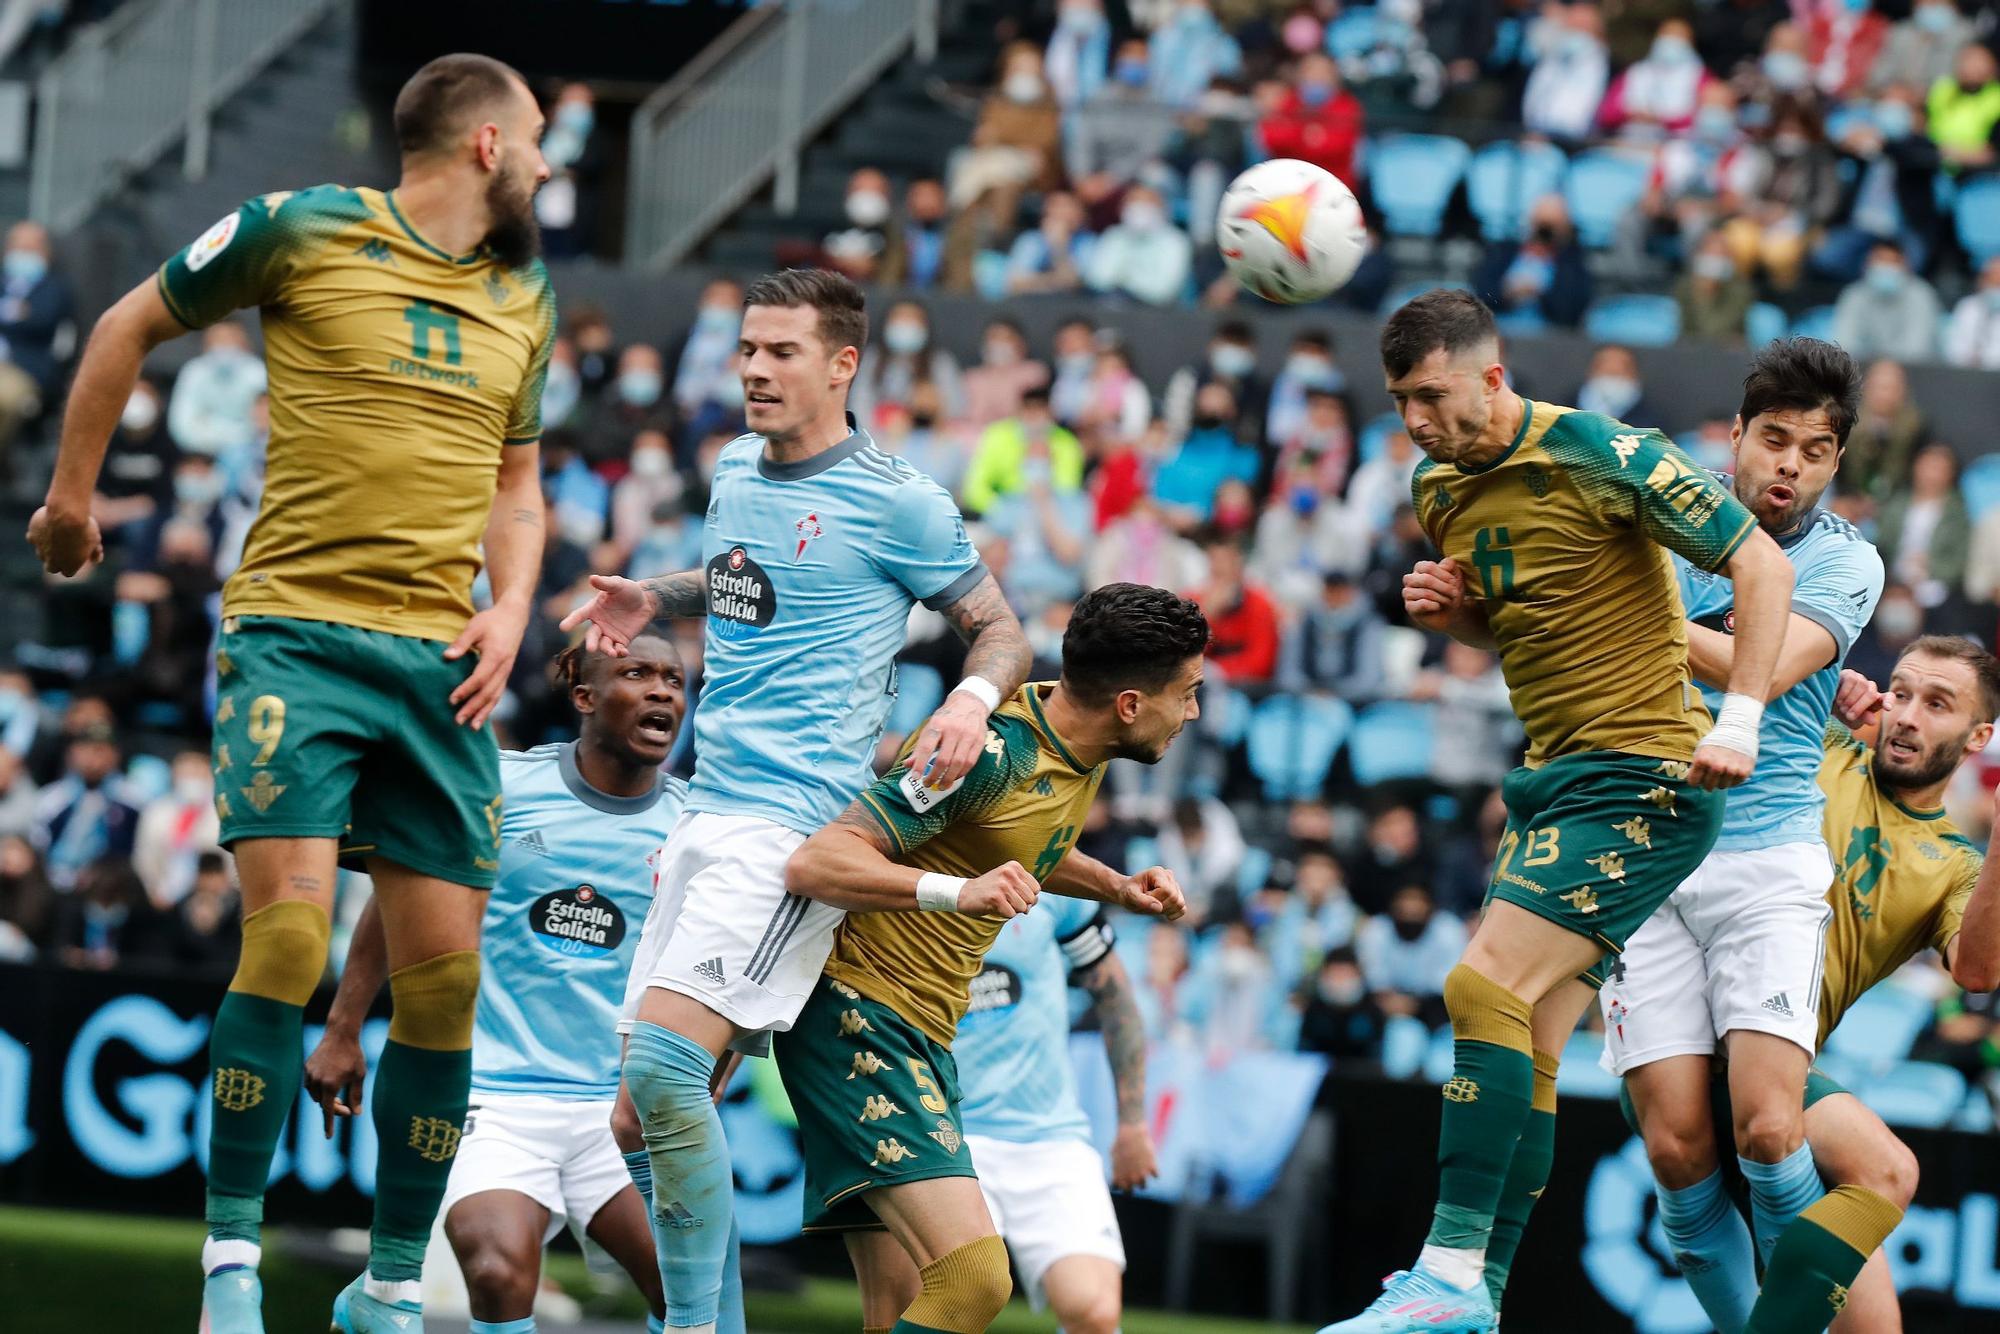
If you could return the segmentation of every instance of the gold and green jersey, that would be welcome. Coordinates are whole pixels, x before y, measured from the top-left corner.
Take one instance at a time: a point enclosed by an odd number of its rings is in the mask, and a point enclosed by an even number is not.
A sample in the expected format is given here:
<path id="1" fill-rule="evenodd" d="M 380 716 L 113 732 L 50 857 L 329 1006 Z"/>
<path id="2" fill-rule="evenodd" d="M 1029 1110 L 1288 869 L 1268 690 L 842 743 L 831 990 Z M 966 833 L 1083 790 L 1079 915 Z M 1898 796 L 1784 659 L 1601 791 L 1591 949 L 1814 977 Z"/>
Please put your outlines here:
<path id="1" fill-rule="evenodd" d="M 1818 780 L 1826 798 L 1823 830 L 1836 873 L 1827 895 L 1832 911 L 1825 944 L 1824 981 L 1818 1004 L 1820 1046 L 1862 994 L 1926 949 L 1942 950 L 1959 931 L 1965 909 L 1979 876 L 1983 856 L 1940 809 L 1923 811 L 1904 806 L 1876 783 L 1872 750 L 1837 724 L 1829 726 Z"/>
<path id="2" fill-rule="evenodd" d="M 421 237 L 399 213 L 393 193 L 324 185 L 252 198 L 161 267 L 157 285 L 171 313 L 190 328 L 202 328 L 248 306 L 260 309 L 269 383 L 270 431 L 264 492 L 240 567 L 224 589 L 224 615 L 261 614 L 327 621 L 428 639 L 452 641 L 472 614 L 471 593 L 504 445 L 533 443 L 540 435 L 540 399 L 556 322 L 553 290 L 541 262 L 508 270 L 484 250 L 452 256 Z"/>
<path id="3" fill-rule="evenodd" d="M 860 803 L 882 827 L 893 859 L 931 872 L 973 878 L 1014 860 L 1043 881 L 1072 849 L 1103 776 L 1105 766 L 1083 766 L 1049 723 L 1043 705 L 1053 683 L 1029 683 L 992 714 L 984 753 L 960 786 L 941 796 L 923 788 L 907 766 L 908 744 L 899 765 L 861 794 Z M 850 914 L 838 928 L 825 974 L 902 1015 L 935 1041 L 948 1047 L 968 1003 L 970 985 L 1005 922 L 1000 918 L 941 911 L 886 911 Z"/>
<path id="4" fill-rule="evenodd" d="M 1668 553 L 1677 552 L 1702 569 L 1718 570 L 1755 528 L 1755 520 L 1731 493 L 1659 432 L 1639 430 L 1599 415 L 1524 399 L 1521 427 L 1504 454 L 1479 468 L 1423 460 L 1412 478 L 1413 506 L 1428 536 L 1465 574 L 1468 595 L 1482 599 L 1514 708 L 1528 735 L 1531 768 L 1572 752 L 1611 751 L 1671 760 L 1688 759 L 1710 721 L 1690 678 L 1683 608 Z"/>

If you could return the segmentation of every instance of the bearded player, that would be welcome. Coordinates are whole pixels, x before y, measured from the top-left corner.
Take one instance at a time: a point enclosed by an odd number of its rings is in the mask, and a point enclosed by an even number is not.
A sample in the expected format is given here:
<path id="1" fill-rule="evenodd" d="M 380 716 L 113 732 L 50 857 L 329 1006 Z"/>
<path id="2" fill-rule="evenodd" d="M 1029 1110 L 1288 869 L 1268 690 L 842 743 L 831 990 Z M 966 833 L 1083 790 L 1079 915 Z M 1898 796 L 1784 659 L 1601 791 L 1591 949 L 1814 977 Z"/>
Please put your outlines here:
<path id="1" fill-rule="evenodd" d="M 1445 560 L 1421 563 L 1405 580 L 1405 604 L 1419 624 L 1499 652 L 1513 706 L 1529 737 L 1529 758 L 1502 786 L 1509 817 L 1482 922 L 1443 989 L 1455 1034 L 1455 1072 L 1443 1089 L 1439 1196 L 1429 1236 L 1414 1268 L 1394 1274 L 1370 1309 L 1325 1334 L 1484 1331 L 1496 1318 L 1484 1278 L 1490 1244 L 1504 1269 L 1524 1219 L 1498 1218 L 1510 1172 L 1545 1179 L 1553 1149 L 1554 1084 L 1560 1048 L 1593 996 L 1589 977 L 1706 856 L 1720 826 L 1724 789 L 1744 781 L 1756 760 L 1760 719 L 1783 637 L 1792 583 L 1790 564 L 1745 508 L 1665 438 L 1597 415 L 1523 399 L 1507 386 L 1491 312 L 1467 292 L 1440 289 L 1414 299 L 1389 318 L 1380 341 L 1387 387 L 1412 438 L 1427 454 L 1412 480 L 1415 512 Z M 1667 551 L 1730 577 L 1736 590 L 1736 649 L 1727 698 L 1713 726 L 1689 675 L 1686 628 Z"/>
<path id="2" fill-rule="evenodd" d="M 261 1332 L 260 1231 L 266 1177 L 300 1078 L 302 1010 L 325 968 L 337 860 L 362 858 L 380 903 L 395 1012 L 377 1075 L 374 1115 L 381 1147 L 368 1269 L 336 1301 L 336 1329 L 416 1331 L 421 1261 L 466 1112 L 481 917 L 500 857 L 498 751 L 485 723 L 500 699 L 528 617 L 544 537 L 538 461 L 539 405 L 555 323 L 555 298 L 541 263 L 531 198 L 549 173 L 538 146 L 544 119 L 520 75 L 483 55 L 450 55 L 426 64 L 401 90 L 393 112 L 403 171 L 394 191 L 325 186 L 257 197 L 223 219 L 105 314 L 92 334 L 70 396 L 54 480 L 28 535 L 50 571 L 73 575 L 103 552 L 89 500 L 109 439 L 149 350 L 249 306 L 262 311 L 272 424 L 262 505 L 223 597 L 212 754 L 222 841 L 235 851 L 245 900 L 241 960 L 212 1027 L 204 1320 L 214 1334 Z M 471 597 L 483 545 L 494 605 L 476 614 Z"/>
<path id="3" fill-rule="evenodd" d="M 773 1050 L 798 1119 L 806 1180 L 806 1230 L 844 1232 L 862 1289 L 864 1331 L 873 1334 L 980 1334 L 1010 1296 L 1007 1253 L 983 1200 L 958 1109 L 960 1089 L 951 1046 L 984 957 L 1009 919 L 1031 909 L 1042 889 L 1176 919 L 1185 903 L 1171 874 L 1158 867 L 1129 878 L 1072 849 L 1110 759 L 1156 763 L 1197 710 L 1209 626 L 1198 606 L 1163 589 L 1111 583 L 1079 600 L 1064 635 L 1060 681 L 1027 685 L 994 714 L 979 762 L 963 784 L 941 793 L 923 786 L 908 756 L 792 856 L 786 874 L 796 889 L 847 908 L 821 985 Z"/>

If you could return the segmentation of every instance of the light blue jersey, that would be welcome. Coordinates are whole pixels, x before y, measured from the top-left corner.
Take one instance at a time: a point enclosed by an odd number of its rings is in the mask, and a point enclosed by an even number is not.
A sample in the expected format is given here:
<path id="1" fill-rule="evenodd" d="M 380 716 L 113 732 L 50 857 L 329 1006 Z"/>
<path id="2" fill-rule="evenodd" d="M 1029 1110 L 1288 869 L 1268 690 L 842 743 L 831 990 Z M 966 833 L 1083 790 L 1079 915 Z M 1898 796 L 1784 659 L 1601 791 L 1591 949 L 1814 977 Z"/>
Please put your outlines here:
<path id="1" fill-rule="evenodd" d="M 1729 851 L 1760 849 L 1791 842 L 1820 841 L 1824 797 L 1815 779 L 1823 757 L 1823 737 L 1842 664 L 1856 636 L 1867 625 L 1884 585 L 1884 570 L 1878 551 L 1849 523 L 1828 511 L 1814 510 L 1794 534 L 1776 539 L 1796 570 L 1791 611 L 1825 628 L 1837 645 L 1834 660 L 1769 704 L 1761 722 L 1758 758 L 1749 781 L 1728 791 L 1723 828 L 1714 848 Z M 1677 556 L 1674 560 L 1688 618 L 1700 625 L 1734 634 L 1733 584 L 1724 576 L 1698 570 Z M 1701 687 L 1712 714 L 1720 708 L 1724 691 Z"/>
<path id="2" fill-rule="evenodd" d="M 1077 1098 L 1068 1051 L 1068 976 L 1101 960 L 1112 949 L 1112 931 L 1098 903 L 1045 893 L 1032 911 L 1009 920 L 970 987 L 970 1003 L 952 1044 L 964 1099 L 960 1108 L 965 1132 L 1023 1144 L 1067 1138 L 1089 1141 L 1090 1127 Z"/>
<path id="3" fill-rule="evenodd" d="M 613 1099 L 620 1079 L 620 1042 L 615 1029 L 632 961 L 654 895 L 659 851 L 685 800 L 685 784 L 664 774 L 655 793 L 636 798 L 613 797 L 589 786 L 577 768 L 572 742 L 501 754 L 503 805 L 500 870 L 483 919 L 471 1086 L 476 1093 L 528 1095 L 575 1100 Z"/>
<path id="4" fill-rule="evenodd" d="M 714 476 L 703 541 L 708 604 L 702 688 L 694 719 L 696 765 L 689 798 L 690 811 L 761 817 L 808 835 L 833 820 L 873 777 L 872 755 L 895 695 L 894 657 L 905 642 L 907 618 L 915 601 L 942 608 L 971 590 L 986 574 L 950 495 L 902 460 L 881 453 L 858 427 L 841 444 L 798 464 L 777 464 L 765 458 L 763 438 L 747 434 L 723 449 Z"/>

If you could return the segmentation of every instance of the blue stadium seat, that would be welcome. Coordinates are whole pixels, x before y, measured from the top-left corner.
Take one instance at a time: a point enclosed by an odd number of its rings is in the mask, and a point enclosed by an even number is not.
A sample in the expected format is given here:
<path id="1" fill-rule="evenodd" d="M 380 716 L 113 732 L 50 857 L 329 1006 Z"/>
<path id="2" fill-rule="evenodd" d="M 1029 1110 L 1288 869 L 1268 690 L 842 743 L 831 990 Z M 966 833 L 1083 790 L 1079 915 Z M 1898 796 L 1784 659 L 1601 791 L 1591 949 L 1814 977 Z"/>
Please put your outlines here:
<path id="1" fill-rule="evenodd" d="M 1794 337 L 1807 337 L 1833 342 L 1834 308 L 1829 305 L 1814 307 L 1803 311 L 1793 320 L 1790 332 Z"/>
<path id="2" fill-rule="evenodd" d="M 1246 847 L 1244 857 L 1237 871 L 1237 889 L 1240 897 L 1245 900 L 1263 889 L 1269 879 L 1274 861 L 1273 855 L 1268 848 L 1259 844 L 1251 844 Z"/>
<path id="3" fill-rule="evenodd" d="M 1414 1077 L 1423 1066 L 1431 1041 L 1431 1035 L 1421 1020 L 1407 1014 L 1389 1017 L 1385 1026 L 1381 1056 L 1384 1071 L 1390 1078 L 1403 1079 Z"/>
<path id="4" fill-rule="evenodd" d="M 1825 1045 L 1827 1050 L 1867 1066 L 1879 1066 L 1906 1058 L 1913 1043 L 1932 1017 L 1932 1006 L 1921 997 L 1893 986 L 1882 986 L 1865 993 L 1846 1014 Z"/>
<path id="5" fill-rule="evenodd" d="M 1337 60 L 1362 56 L 1372 49 L 1377 39 L 1377 14 L 1373 6 L 1349 9 L 1327 26 L 1324 42 L 1327 52 Z"/>
<path id="6" fill-rule="evenodd" d="M 1483 237 L 1489 241 L 1518 240 L 1523 234 L 1528 210 L 1537 198 L 1560 191 L 1568 163 L 1567 155 L 1552 143 L 1526 141 L 1520 142 L 1500 141 L 1483 146 L 1471 159 L 1466 177 L 1469 208 L 1480 224 Z"/>
<path id="7" fill-rule="evenodd" d="M 1562 1053 L 1557 1083 L 1559 1096 L 1614 1099 L 1618 1096 L 1620 1080 L 1601 1068 L 1598 1062 L 1603 1048 L 1602 1034 L 1580 1031 L 1571 1036 Z"/>
<path id="8" fill-rule="evenodd" d="M 1403 429 L 1402 417 L 1393 412 L 1387 412 L 1370 419 L 1362 428 L 1357 444 L 1358 463 L 1372 461 L 1383 453 L 1389 436 Z"/>
<path id="9" fill-rule="evenodd" d="M 1386 231 L 1394 236 L 1435 237 L 1440 231 L 1445 210 L 1464 172 L 1471 153 L 1461 140 L 1438 135 L 1398 134 L 1375 141 L 1368 176 L 1375 204 L 1382 214 Z"/>
<path id="10" fill-rule="evenodd" d="M 1652 347 L 1670 345 L 1679 337 L 1680 313 L 1677 301 L 1671 296 L 1655 294 L 1631 294 L 1603 297 L 1592 303 L 1585 316 L 1586 334 L 1595 341 Z"/>
<path id="11" fill-rule="evenodd" d="M 898 694 L 891 708 L 885 730 L 893 733 L 906 734 L 918 727 L 942 702 L 945 692 L 943 679 L 935 669 L 921 664 L 897 663 Z"/>
<path id="12" fill-rule="evenodd" d="M 1977 266 L 2000 252 L 2000 179 L 1983 176 L 1959 185 L 1953 207 L 1959 240 Z"/>
<path id="13" fill-rule="evenodd" d="M 1974 1086 L 1969 1089 L 1957 1114 L 1950 1123 L 1956 1129 L 1976 1134 L 1990 1134 L 1996 1129 L 1992 1102 L 1982 1087 Z"/>
<path id="14" fill-rule="evenodd" d="M 1206 682 L 1200 696 L 1201 714 L 1200 726 L 1203 733 L 1225 749 L 1233 748 L 1242 741 L 1248 730 L 1254 709 L 1247 695 L 1218 681 Z"/>
<path id="15" fill-rule="evenodd" d="M 1896 1063 L 1855 1090 L 1865 1104 L 1892 1125 L 1938 1128 L 1948 1125 L 1959 1112 L 1966 1095 L 1966 1084 L 1962 1075 L 1952 1067 L 1932 1062 L 1905 1061 Z"/>
<path id="16" fill-rule="evenodd" d="M 1354 712 L 1345 702 L 1326 696 L 1280 695 L 1271 696 L 1257 706 L 1249 728 L 1248 754 L 1251 770 L 1263 783 L 1266 797 L 1276 802 L 1318 795 L 1336 753 L 1354 725 Z"/>
<path id="17" fill-rule="evenodd" d="M 1125 853 L 1127 866 L 1144 867 L 1157 864 L 1159 859 L 1158 843 L 1156 839 L 1143 835 L 1137 835 L 1128 840 Z"/>
<path id="18" fill-rule="evenodd" d="M 1389 781 L 1424 777 L 1429 771 L 1434 739 L 1434 715 L 1429 705 L 1402 701 L 1384 701 L 1365 708 L 1355 721 L 1349 741 L 1348 755 L 1356 783 L 1365 787 Z"/>
<path id="19" fill-rule="evenodd" d="M 1754 351 L 1786 335 L 1789 321 L 1783 309 L 1768 302 L 1757 302 L 1750 307 L 1745 320 L 1745 335 L 1750 346 Z"/>
<path id="20" fill-rule="evenodd" d="M 1431 1035 L 1429 1047 L 1426 1053 L 1423 1070 L 1425 1082 L 1440 1086 L 1452 1076 L 1455 1063 L 1454 1036 L 1450 1027 L 1446 1025 L 1438 1028 Z"/>
<path id="21" fill-rule="evenodd" d="M 1573 158 L 1564 182 L 1564 194 L 1576 229 L 1585 246 L 1601 249 L 1610 245 L 1621 220 L 1636 206 L 1646 187 L 1648 168 L 1644 162 L 1611 150 L 1593 148 Z"/>
<path id="22" fill-rule="evenodd" d="M 1972 517 L 1976 520 L 1988 511 L 2000 505 L 2000 455 L 1985 454 L 1967 464 L 1961 478 L 1961 490 Z"/>

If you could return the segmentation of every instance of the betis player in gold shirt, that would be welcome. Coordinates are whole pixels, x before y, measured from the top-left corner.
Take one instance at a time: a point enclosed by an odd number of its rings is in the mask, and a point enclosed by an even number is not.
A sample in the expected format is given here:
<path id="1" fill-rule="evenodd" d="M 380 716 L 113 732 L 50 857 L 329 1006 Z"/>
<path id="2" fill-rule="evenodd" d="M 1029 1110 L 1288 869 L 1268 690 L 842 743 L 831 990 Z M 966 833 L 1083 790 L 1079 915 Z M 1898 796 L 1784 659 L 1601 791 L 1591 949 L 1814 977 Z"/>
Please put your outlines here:
<path id="1" fill-rule="evenodd" d="M 518 73 L 482 55 L 433 60 L 402 88 L 394 110 L 403 174 L 393 191 L 325 186 L 260 195 L 225 217 L 114 306 L 93 332 L 68 403 L 55 479 L 29 535 L 50 571 L 73 575 L 103 553 L 89 503 L 108 440 L 150 348 L 248 307 L 260 310 L 268 365 L 271 429 L 262 504 L 223 600 L 212 752 L 223 841 L 236 852 L 245 900 L 241 961 L 213 1025 L 204 1328 L 215 1334 L 262 1334 L 259 1237 L 265 1180 L 300 1078 L 302 1009 L 325 969 L 337 858 L 360 857 L 373 878 L 386 936 L 395 1012 L 371 1097 L 381 1147 L 369 1268 L 335 1303 L 335 1330 L 418 1332 L 421 1260 L 465 1116 L 481 913 L 498 864 L 498 749 L 484 725 L 501 696 L 528 617 L 544 534 L 538 463 L 539 405 L 556 319 L 553 292 L 539 259 L 532 198 L 549 173 L 538 147 L 544 118 Z M 494 605 L 476 613 L 471 593 L 483 549 Z"/>
<path id="2" fill-rule="evenodd" d="M 1389 318 L 1380 341 L 1386 384 L 1412 440 L 1425 452 L 1412 485 L 1415 514 L 1445 559 L 1421 564 L 1405 581 L 1405 604 L 1417 623 L 1498 652 L 1514 708 L 1528 734 L 1528 761 L 1502 785 L 1509 816 L 1483 919 L 1442 991 L 1455 1033 L 1455 1071 L 1443 1087 L 1437 1210 L 1417 1265 L 1391 1277 L 1374 1305 L 1323 1334 L 1395 1334 L 1488 1329 L 1496 1317 L 1484 1280 L 1489 1244 L 1497 1264 L 1509 1260 L 1527 1213 L 1501 1215 L 1511 1178 L 1546 1177 L 1552 1152 L 1556 1057 L 1594 993 L 1587 979 L 1703 859 L 1720 829 L 1724 789 L 1748 777 L 1788 613 L 1792 574 L 1782 553 L 1738 500 L 1663 436 L 1597 415 L 1524 399 L 1508 386 L 1490 311 L 1467 292 L 1439 289 L 1412 300 Z M 1728 702 L 1713 725 L 1690 679 L 1684 618 L 1668 551 L 1733 580 L 1737 635 Z"/>
<path id="3" fill-rule="evenodd" d="M 1010 916 L 1031 910 L 1040 890 L 1115 903 L 1138 912 L 1178 918 L 1185 904 L 1171 873 L 1157 867 L 1128 878 L 1074 849 L 1109 759 L 1157 762 L 1197 709 L 1208 623 L 1197 605 L 1160 588 L 1112 583 L 1079 600 L 1064 635 L 1061 680 L 1026 685 L 992 714 L 984 753 L 963 782 L 939 792 L 902 762 L 793 853 L 786 872 L 791 891 L 845 908 L 821 986 L 772 1049 L 799 1122 L 806 1175 L 806 1230 L 843 1231 L 862 1286 L 864 1327 L 879 1334 L 978 1334 L 1005 1304 L 1010 1290 L 1006 1251 L 988 1215 L 963 1136 L 952 1041 L 983 957 Z"/>

